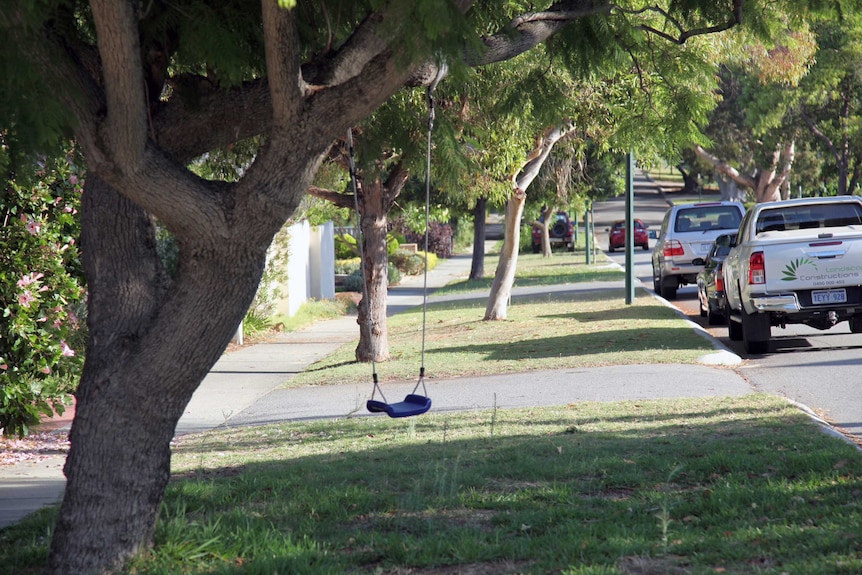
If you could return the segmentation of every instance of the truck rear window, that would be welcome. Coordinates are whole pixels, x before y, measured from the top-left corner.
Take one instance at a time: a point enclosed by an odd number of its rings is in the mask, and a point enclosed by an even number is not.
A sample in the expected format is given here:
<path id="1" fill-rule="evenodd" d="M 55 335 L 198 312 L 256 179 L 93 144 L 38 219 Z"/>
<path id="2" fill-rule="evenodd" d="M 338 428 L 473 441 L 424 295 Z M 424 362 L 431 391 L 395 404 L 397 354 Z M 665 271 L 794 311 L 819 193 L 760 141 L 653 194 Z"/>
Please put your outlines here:
<path id="1" fill-rule="evenodd" d="M 834 204 L 824 204 L 788 207 L 777 209 L 764 209 L 759 215 L 756 225 L 756 233 L 775 231 L 837 227 L 852 225 L 862 225 L 862 206 L 855 202 Z"/>
<path id="2" fill-rule="evenodd" d="M 715 205 L 711 206 L 700 206 L 678 210 L 673 228 L 677 232 L 700 232 L 714 230 L 734 230 L 738 228 L 742 217 L 739 209 L 733 206 Z"/>

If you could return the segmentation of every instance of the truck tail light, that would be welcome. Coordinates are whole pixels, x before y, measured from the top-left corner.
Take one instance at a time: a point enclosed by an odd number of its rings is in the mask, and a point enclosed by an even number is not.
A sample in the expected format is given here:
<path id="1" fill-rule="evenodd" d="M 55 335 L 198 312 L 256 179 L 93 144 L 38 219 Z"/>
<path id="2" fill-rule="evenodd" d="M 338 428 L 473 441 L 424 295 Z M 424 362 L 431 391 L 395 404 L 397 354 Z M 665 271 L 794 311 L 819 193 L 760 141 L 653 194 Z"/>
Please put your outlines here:
<path id="1" fill-rule="evenodd" d="M 723 276 L 720 269 L 716 272 L 715 281 L 715 288 L 716 292 L 724 292 L 724 283 Z"/>
<path id="2" fill-rule="evenodd" d="M 681 243 L 677 240 L 671 240 L 666 242 L 663 249 L 663 254 L 665 257 L 680 256 L 684 255 L 684 250 Z"/>
<path id="3" fill-rule="evenodd" d="M 751 254 L 749 260 L 749 284 L 765 284 L 765 265 L 764 256 L 762 251 L 758 251 Z"/>

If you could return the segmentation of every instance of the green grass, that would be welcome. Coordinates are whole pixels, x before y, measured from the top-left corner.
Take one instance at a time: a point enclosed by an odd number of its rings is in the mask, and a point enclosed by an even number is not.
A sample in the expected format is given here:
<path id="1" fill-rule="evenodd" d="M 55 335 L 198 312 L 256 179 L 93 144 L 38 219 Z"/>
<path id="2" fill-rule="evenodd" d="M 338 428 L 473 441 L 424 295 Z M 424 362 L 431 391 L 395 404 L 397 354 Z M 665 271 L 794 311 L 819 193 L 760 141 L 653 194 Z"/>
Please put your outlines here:
<path id="1" fill-rule="evenodd" d="M 347 301 L 338 299 L 318 300 L 311 299 L 301 305 L 298 311 L 293 316 L 279 315 L 274 316 L 270 321 L 271 325 L 276 325 L 280 324 L 284 331 L 290 332 L 295 331 L 312 324 L 317 321 L 332 319 L 339 317 L 350 311 L 355 311 L 355 306 Z"/>
<path id="2" fill-rule="evenodd" d="M 138 575 L 197 574 L 431 574 L 452 573 L 612 574 L 803 573 L 808 575 L 862 572 L 862 459 L 855 447 L 823 433 L 791 404 L 772 396 L 753 395 L 741 398 L 575 404 L 562 407 L 432 414 L 405 420 L 371 417 L 220 430 L 182 438 L 175 447 L 173 479 L 167 490 L 152 554 L 136 559 L 126 572 Z M 45 555 L 53 514 L 44 512 L 25 524 L 0 532 L 0 573 L 35 573 Z"/>
<path id="3" fill-rule="evenodd" d="M 471 293 L 476 297 L 429 304 L 427 316 L 425 364 L 428 379 L 524 372 L 549 369 L 649 363 L 692 363 L 714 348 L 692 330 L 690 324 L 643 290 L 638 290 L 633 305 L 626 305 L 624 289 L 608 289 L 606 284 L 597 284 L 595 289 L 565 293 L 544 292 L 536 295 L 512 297 L 506 321 L 483 321 L 490 278 L 476 282 L 458 282 L 434 292 L 434 296 Z M 533 254 L 519 256 L 516 287 L 594 283 L 598 281 L 623 280 L 625 275 L 617 268 L 583 264 L 583 253 L 560 253 L 549 259 Z M 390 361 L 376 364 L 380 382 L 415 380 L 422 362 L 422 309 L 418 307 L 388 319 Z M 346 345 L 287 382 L 287 386 L 342 384 L 361 384 L 370 380 L 371 365 L 356 363 L 354 342 Z"/>
<path id="4" fill-rule="evenodd" d="M 755 573 L 765 575 L 862 573 L 862 458 L 856 447 L 823 432 L 793 405 L 771 395 L 750 395 L 745 397 L 603 403 L 585 402 L 556 407 L 426 414 L 415 418 L 364 417 L 219 430 L 183 437 L 174 445 L 173 474 L 161 512 L 153 551 L 134 560 L 123 573 L 138 575 L 338 574 L 437 575 L 442 573 L 592 575 Z M 621 291 L 603 289 L 574 296 L 550 295 L 513 299 L 506 322 L 481 322 L 485 298 L 434 305 L 429 312 L 429 372 L 434 376 L 470 369 L 485 373 L 554 367 L 694 358 L 709 348 L 681 318 L 643 293 L 628 307 Z M 57 510 L 47 509 L 0 533 L 0 575 L 39 572 L 44 565 Z M 391 318 L 392 348 L 398 359 L 378 367 L 390 377 L 402 363 L 414 378 L 421 322 L 417 312 Z M 573 264 L 567 255 L 546 260 L 522 255 L 520 283 L 543 277 L 604 278 L 608 270 Z M 316 384 L 349 367 L 366 383 L 369 366 L 341 366 L 332 357 L 309 373 Z"/>

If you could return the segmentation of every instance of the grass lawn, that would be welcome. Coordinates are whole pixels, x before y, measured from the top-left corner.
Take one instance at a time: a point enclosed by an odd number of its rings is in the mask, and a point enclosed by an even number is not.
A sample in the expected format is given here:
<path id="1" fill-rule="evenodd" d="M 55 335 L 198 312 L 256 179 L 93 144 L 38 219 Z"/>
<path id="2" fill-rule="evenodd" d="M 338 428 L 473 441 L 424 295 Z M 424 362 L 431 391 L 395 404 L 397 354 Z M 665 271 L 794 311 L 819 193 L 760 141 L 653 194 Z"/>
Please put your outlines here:
<path id="1" fill-rule="evenodd" d="M 161 514 L 155 551 L 132 562 L 129 574 L 419 574 L 640 574 L 829 574 L 862 572 L 862 459 L 855 447 L 822 432 L 793 406 L 773 396 L 754 395 L 741 398 L 575 404 L 562 407 L 435 414 L 403 420 L 368 417 L 220 430 L 183 438 L 175 448 L 174 473 Z M 0 534 L 0 573 L 34 573 L 44 557 L 54 515 L 49 509 Z"/>
<path id="2" fill-rule="evenodd" d="M 743 397 L 606 403 L 579 403 L 554 407 L 438 413 L 403 419 L 374 416 L 218 430 L 183 437 L 174 445 L 173 472 L 157 528 L 155 549 L 128 565 L 128 575 L 264 575 L 283 574 L 476 575 L 553 574 L 557 575 L 820 574 L 862 573 L 862 458 L 856 447 L 823 432 L 793 405 L 775 396 L 751 395 Z M 484 299 L 435 304 L 429 311 L 429 373 L 462 371 L 489 373 L 558 366 L 652 361 L 691 361 L 708 347 L 678 315 L 643 294 L 627 307 L 620 292 L 605 289 L 573 295 L 553 294 L 513 299 L 507 322 L 481 322 Z M 0 533 L 0 575 L 38 573 L 44 563 L 57 510 L 47 509 Z M 380 372 L 397 373 L 399 361 L 415 376 L 421 317 L 407 312 L 390 319 L 394 361 L 379 366 Z M 603 269 L 583 270 L 567 256 L 546 260 L 522 256 L 520 286 L 548 271 L 606 279 Z M 342 360 L 330 358 L 314 367 L 314 382 L 344 381 Z M 369 366 L 360 366 L 356 375 L 367 383 Z"/>
<path id="3" fill-rule="evenodd" d="M 429 304 L 427 315 L 425 366 L 429 379 L 532 371 L 545 369 L 590 367 L 646 363 L 692 363 L 714 348 L 673 310 L 663 305 L 643 289 L 638 289 L 633 305 L 626 305 L 624 290 L 601 282 L 622 281 L 625 275 L 618 268 L 585 264 L 583 252 L 555 254 L 551 259 L 535 254 L 520 254 L 515 287 L 534 288 L 538 293 L 513 297 L 505 321 L 483 322 L 491 276 L 478 281 L 457 282 L 434 292 L 434 296 L 461 295 L 463 299 Z M 380 381 L 415 381 L 422 358 L 422 308 L 417 308 L 388 318 L 388 329 L 391 360 L 376 366 Z M 355 362 L 356 343 L 351 343 L 313 365 L 287 382 L 288 386 L 368 383 L 372 366 Z M 542 291 L 542 286 L 570 286 L 572 291 Z M 490 256 L 486 264 L 490 269 L 497 256 Z"/>

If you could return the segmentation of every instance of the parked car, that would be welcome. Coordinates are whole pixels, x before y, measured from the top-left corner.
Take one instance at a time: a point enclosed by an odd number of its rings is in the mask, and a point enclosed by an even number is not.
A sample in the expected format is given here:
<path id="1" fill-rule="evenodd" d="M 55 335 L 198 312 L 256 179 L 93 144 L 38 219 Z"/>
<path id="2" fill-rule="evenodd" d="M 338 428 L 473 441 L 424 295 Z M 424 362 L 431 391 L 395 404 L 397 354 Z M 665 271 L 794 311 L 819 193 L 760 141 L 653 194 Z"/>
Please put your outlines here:
<path id="1" fill-rule="evenodd" d="M 709 325 L 721 324 L 726 322 L 726 296 L 722 271 L 722 264 L 736 239 L 736 233 L 731 234 L 723 234 L 717 237 L 706 259 L 704 268 L 697 276 L 698 297 L 701 317 L 706 317 Z"/>
<path id="2" fill-rule="evenodd" d="M 742 341 L 745 353 L 758 354 L 768 352 L 772 327 L 784 327 L 790 324 L 801 324 L 817 330 L 828 330 L 847 320 L 851 333 L 862 333 L 862 198 L 855 196 L 805 198 L 761 203 L 748 211 L 739 227 L 737 240 L 725 259 L 723 270 L 727 296 L 728 334 L 731 341 Z"/>
<path id="3" fill-rule="evenodd" d="M 656 293 L 667 299 L 674 299 L 680 286 L 696 283 L 697 274 L 704 268 L 705 260 L 717 236 L 737 230 L 746 209 L 741 202 L 720 201 L 716 202 L 675 205 L 666 212 L 652 254 L 652 265 L 654 288 Z"/>
<path id="4" fill-rule="evenodd" d="M 555 220 L 549 225 L 549 238 L 552 249 L 556 246 L 564 246 L 570 251 L 574 251 L 574 225 L 565 211 L 558 211 L 554 216 Z M 538 226 L 533 224 L 532 233 L 532 245 L 533 253 L 539 253 L 542 248 L 542 229 Z M 538 221 L 543 222 L 544 215 L 541 215 Z"/>
<path id="5" fill-rule="evenodd" d="M 611 252 L 618 248 L 624 248 L 626 241 L 626 224 L 625 220 L 615 221 L 609 231 L 609 244 L 608 251 Z M 640 247 L 644 250 L 649 250 L 649 238 L 646 225 L 639 219 L 634 219 L 634 226 L 635 230 L 634 237 L 634 245 Z"/>

